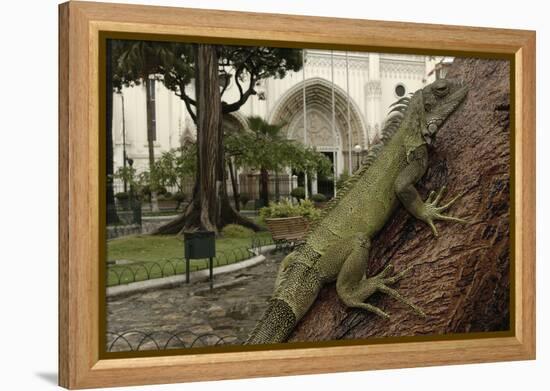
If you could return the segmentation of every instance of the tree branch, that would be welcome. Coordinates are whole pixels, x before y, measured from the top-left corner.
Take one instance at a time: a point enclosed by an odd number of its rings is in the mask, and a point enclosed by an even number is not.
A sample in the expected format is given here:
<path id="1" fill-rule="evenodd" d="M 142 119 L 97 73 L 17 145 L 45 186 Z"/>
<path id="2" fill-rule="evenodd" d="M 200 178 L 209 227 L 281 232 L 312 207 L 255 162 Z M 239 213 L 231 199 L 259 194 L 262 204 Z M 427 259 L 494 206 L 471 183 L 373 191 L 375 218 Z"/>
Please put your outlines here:
<path id="1" fill-rule="evenodd" d="M 227 79 L 227 74 L 224 69 L 224 72 L 222 73 L 224 77 L 224 85 L 220 93 L 220 96 L 224 96 L 223 95 L 229 85 L 228 78 Z"/>
<path id="2" fill-rule="evenodd" d="M 194 123 L 196 124 L 197 120 L 196 114 L 193 110 L 192 106 L 196 106 L 196 101 L 192 99 L 186 94 L 185 89 L 185 85 L 180 84 L 180 94 L 176 93 L 176 95 L 180 97 L 184 102 L 189 113 Z"/>
<path id="3" fill-rule="evenodd" d="M 239 90 L 240 98 L 236 101 L 230 104 L 226 103 L 227 102 L 222 102 L 222 112 L 225 114 L 233 112 L 238 110 L 248 99 L 252 95 L 257 94 L 254 88 L 256 81 L 256 79 L 253 74 L 250 74 L 250 81 L 248 89 L 244 93 L 242 87 L 237 80 L 237 86 Z"/>

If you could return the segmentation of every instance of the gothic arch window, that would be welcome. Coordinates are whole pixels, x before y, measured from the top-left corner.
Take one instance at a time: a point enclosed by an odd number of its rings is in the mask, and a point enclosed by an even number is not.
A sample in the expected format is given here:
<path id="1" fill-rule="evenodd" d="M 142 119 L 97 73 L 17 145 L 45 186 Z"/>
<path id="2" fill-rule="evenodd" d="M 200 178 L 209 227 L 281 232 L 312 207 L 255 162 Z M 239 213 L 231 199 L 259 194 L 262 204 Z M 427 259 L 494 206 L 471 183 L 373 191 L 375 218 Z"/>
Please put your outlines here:
<path id="1" fill-rule="evenodd" d="M 277 101 L 269 116 L 271 123 L 285 123 L 290 124 L 299 115 L 302 119 L 303 107 L 303 98 L 304 82 L 299 82 L 284 93 Z M 305 81 L 306 97 L 306 104 L 308 109 L 316 109 L 317 111 L 325 114 L 330 124 L 332 121 L 331 115 L 332 111 L 332 86 L 330 81 L 319 77 L 314 77 Z M 335 124 L 344 150 L 349 150 L 347 115 L 347 100 L 346 91 L 337 85 L 334 88 Z M 351 145 L 363 144 L 364 131 L 365 127 L 358 107 L 354 100 L 350 98 Z M 287 125 L 287 132 L 293 129 Z"/>
<path id="2" fill-rule="evenodd" d="M 404 84 L 403 83 L 399 83 L 395 86 L 394 91 L 394 93 L 396 97 L 400 98 L 406 95 L 406 88 Z"/>

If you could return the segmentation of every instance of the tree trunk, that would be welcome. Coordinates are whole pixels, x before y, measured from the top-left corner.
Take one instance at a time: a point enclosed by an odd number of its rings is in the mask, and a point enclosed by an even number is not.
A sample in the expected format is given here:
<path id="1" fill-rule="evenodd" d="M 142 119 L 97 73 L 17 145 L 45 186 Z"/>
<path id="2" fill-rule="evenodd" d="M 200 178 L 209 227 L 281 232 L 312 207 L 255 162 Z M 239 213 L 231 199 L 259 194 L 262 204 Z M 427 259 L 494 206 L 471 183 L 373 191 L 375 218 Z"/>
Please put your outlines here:
<path id="1" fill-rule="evenodd" d="M 279 178 L 279 173 L 277 170 L 275 173 L 275 198 L 276 202 L 279 202 L 280 200 L 280 195 Z"/>
<path id="2" fill-rule="evenodd" d="M 427 318 L 419 317 L 393 298 L 378 293 L 366 300 L 390 314 L 390 319 L 386 320 L 368 312 L 346 308 L 338 298 L 333 284 L 322 289 L 318 299 L 294 331 L 290 341 L 312 341 L 397 336 L 431 335 L 510 330 L 509 300 L 510 296 L 510 177 L 510 100 L 509 85 L 510 69 L 508 61 L 472 59 L 456 59 L 446 77 L 461 79 L 470 87 L 469 95 L 463 106 L 456 111 L 438 133 L 435 148 L 431 150 L 428 172 L 417 187 L 424 198 L 430 190 L 447 185 L 449 194 L 444 199 L 465 193 L 450 210 L 450 214 L 466 218 L 471 224 L 435 222 L 440 234 L 440 239 L 434 238 L 429 228 L 400 208 L 374 240 L 367 275 L 375 275 L 390 261 L 398 272 L 413 264 L 414 269 L 393 287 L 426 311 Z"/>
<path id="3" fill-rule="evenodd" d="M 234 202 L 236 211 L 240 211 L 240 195 L 238 185 L 236 179 L 236 175 L 233 164 L 231 159 L 230 157 L 227 161 L 228 168 L 230 175 L 231 183 L 232 185 Z"/>
<path id="4" fill-rule="evenodd" d="M 114 166 L 113 158 L 114 154 L 113 147 L 113 134 L 112 130 L 113 118 L 113 85 L 112 81 L 113 77 L 112 68 L 112 44 L 110 40 L 107 40 L 107 67 L 106 71 L 107 75 L 106 92 L 106 172 L 106 206 L 107 212 L 106 221 L 108 225 L 116 223 L 120 221 L 116 211 L 113 183 Z"/>
<path id="5" fill-rule="evenodd" d="M 269 202 L 269 196 L 268 185 L 269 175 L 268 170 L 263 167 L 261 167 L 260 172 L 260 198 L 262 201 L 262 205 L 264 206 L 268 206 Z"/>
<path id="6" fill-rule="evenodd" d="M 198 162 L 197 177 L 192 200 L 183 215 L 156 230 L 152 234 L 177 234 L 187 231 L 202 229 L 217 231 L 227 224 L 231 223 L 240 224 L 259 231 L 258 226 L 244 217 L 240 216 L 230 204 L 225 184 L 225 166 L 223 149 L 222 113 L 218 71 L 218 58 L 215 45 L 203 44 L 197 44 L 196 55 L 197 128 L 197 144 Z"/>
<path id="7" fill-rule="evenodd" d="M 147 133 L 148 149 L 149 167 L 150 177 L 154 178 L 154 167 L 155 161 L 154 142 L 156 139 L 156 114 L 155 99 L 153 99 L 154 90 L 154 81 L 147 76 L 145 85 L 146 89 L 146 100 L 147 122 Z M 151 188 L 151 209 L 154 213 L 159 211 L 157 193 L 155 189 Z"/>

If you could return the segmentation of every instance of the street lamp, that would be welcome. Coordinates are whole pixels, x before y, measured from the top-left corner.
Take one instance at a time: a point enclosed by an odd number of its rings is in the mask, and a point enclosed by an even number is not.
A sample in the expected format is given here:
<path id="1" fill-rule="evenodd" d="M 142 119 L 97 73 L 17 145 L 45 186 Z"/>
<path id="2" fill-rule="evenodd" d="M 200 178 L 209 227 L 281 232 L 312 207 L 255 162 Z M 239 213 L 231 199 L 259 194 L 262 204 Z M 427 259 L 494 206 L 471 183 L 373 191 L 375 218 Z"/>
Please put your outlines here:
<path id="1" fill-rule="evenodd" d="M 123 168 L 126 169 L 126 165 L 128 158 L 127 159 L 126 148 L 126 137 L 125 116 L 125 111 L 124 96 L 122 92 L 122 91 L 119 92 L 121 99 L 122 123 L 122 127 L 123 147 Z M 127 183 L 126 174 L 124 177 L 124 192 L 127 192 Z"/>
<path id="2" fill-rule="evenodd" d="M 133 218 L 133 224 L 137 224 L 141 227 L 142 223 L 141 208 L 141 204 L 140 200 L 136 197 L 134 185 L 134 181 L 132 179 L 130 182 L 129 196 L 130 208 L 132 212 Z M 134 159 L 127 157 L 126 160 L 130 168 L 131 173 L 133 169 Z"/>
<path id="3" fill-rule="evenodd" d="M 353 151 L 356 153 L 357 157 L 357 166 L 356 170 L 360 169 L 359 168 L 360 155 L 362 151 L 362 147 L 358 144 L 357 144 L 353 147 Z"/>
<path id="4" fill-rule="evenodd" d="M 134 161 L 132 158 L 126 157 L 125 162 L 125 163 L 127 162 L 130 168 L 129 167 L 129 171 L 131 174 L 133 167 Z M 134 188 L 133 185 L 133 181 L 130 181 L 130 198 L 133 197 Z M 128 172 L 125 172 L 124 178 L 125 176 L 125 181 L 127 180 Z"/>

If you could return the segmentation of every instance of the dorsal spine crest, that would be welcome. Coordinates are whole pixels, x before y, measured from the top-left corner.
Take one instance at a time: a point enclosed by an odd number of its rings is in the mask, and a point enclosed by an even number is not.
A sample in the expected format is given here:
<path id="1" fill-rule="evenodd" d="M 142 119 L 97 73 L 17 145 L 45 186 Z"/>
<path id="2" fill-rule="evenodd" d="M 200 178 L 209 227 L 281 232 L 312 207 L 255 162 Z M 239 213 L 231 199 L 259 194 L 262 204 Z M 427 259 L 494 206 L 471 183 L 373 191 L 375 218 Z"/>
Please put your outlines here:
<path id="1" fill-rule="evenodd" d="M 371 146 L 368 153 L 361 162 L 361 167 L 346 180 L 341 189 L 338 190 L 337 195 L 330 200 L 322 211 L 319 217 L 315 222 L 310 225 L 308 232 L 304 240 L 308 240 L 309 234 L 315 229 L 328 213 L 332 211 L 342 198 L 346 196 L 353 187 L 356 182 L 361 178 L 374 162 L 384 146 L 388 144 L 393 137 L 397 132 L 412 98 L 408 96 L 401 98 L 392 104 L 386 120 L 385 125 L 381 132 L 381 137 L 379 142 Z"/>

